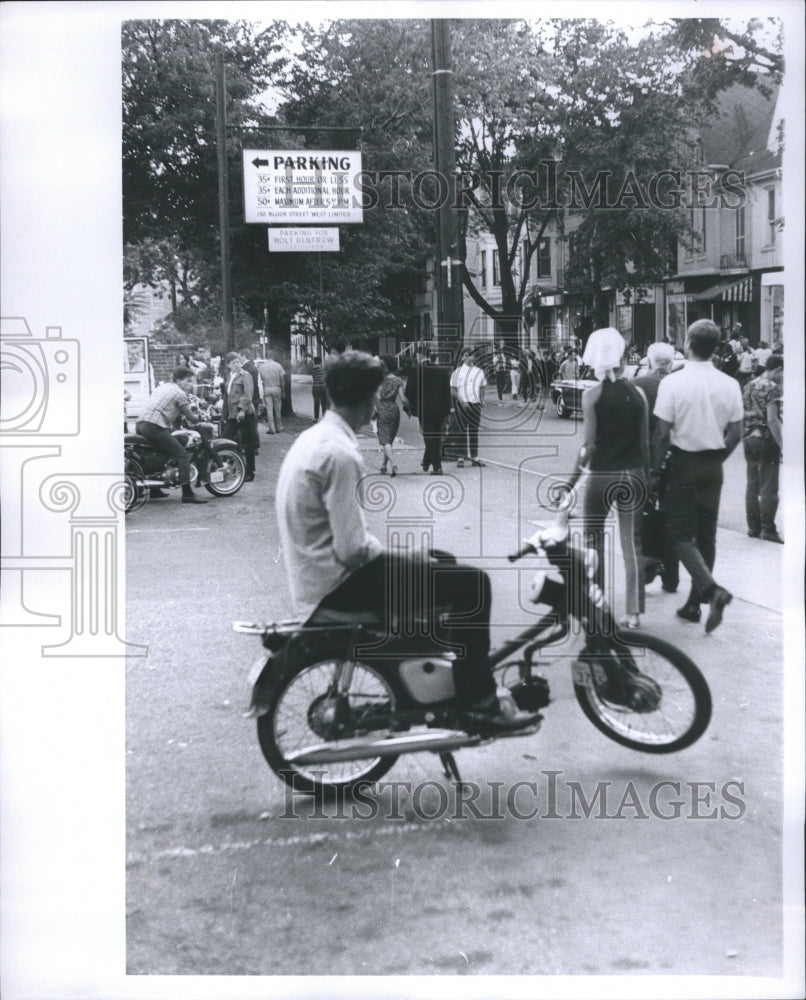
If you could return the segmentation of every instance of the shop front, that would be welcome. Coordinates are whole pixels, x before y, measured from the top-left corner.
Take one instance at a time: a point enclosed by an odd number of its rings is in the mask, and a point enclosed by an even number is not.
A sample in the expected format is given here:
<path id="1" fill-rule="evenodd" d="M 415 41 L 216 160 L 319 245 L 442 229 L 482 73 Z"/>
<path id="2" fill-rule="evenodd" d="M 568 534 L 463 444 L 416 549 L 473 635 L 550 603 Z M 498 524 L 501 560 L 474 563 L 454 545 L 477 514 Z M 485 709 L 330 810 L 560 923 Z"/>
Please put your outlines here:
<path id="1" fill-rule="evenodd" d="M 676 279 L 666 283 L 665 292 L 666 316 L 666 335 L 671 342 L 682 348 L 685 342 L 685 332 L 689 325 L 700 319 L 709 319 L 716 323 L 726 338 L 737 323 L 741 323 L 745 335 L 753 346 L 757 346 L 761 335 L 759 318 L 760 280 L 758 276 L 746 275 L 740 278 L 725 278 L 714 282 L 714 275 Z"/>
<path id="2" fill-rule="evenodd" d="M 627 343 L 632 345 L 635 351 L 643 357 L 649 345 L 657 339 L 656 332 L 658 328 L 657 315 L 657 303 L 662 300 L 662 295 L 657 295 L 654 287 L 643 291 L 639 298 L 630 289 L 616 293 L 616 327 L 623 335 Z"/>

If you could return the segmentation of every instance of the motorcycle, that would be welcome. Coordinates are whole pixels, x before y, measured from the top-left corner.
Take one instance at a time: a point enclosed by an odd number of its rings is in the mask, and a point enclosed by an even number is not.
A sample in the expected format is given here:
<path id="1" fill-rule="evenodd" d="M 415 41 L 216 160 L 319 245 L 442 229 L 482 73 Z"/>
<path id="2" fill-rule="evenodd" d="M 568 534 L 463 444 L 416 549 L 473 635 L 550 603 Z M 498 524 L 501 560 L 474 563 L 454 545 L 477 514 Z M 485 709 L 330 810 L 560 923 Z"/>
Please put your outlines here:
<path id="1" fill-rule="evenodd" d="M 217 496 L 232 496 L 240 490 L 245 481 L 246 470 L 244 455 L 238 443 L 228 438 L 215 436 L 215 430 L 218 424 L 212 420 L 200 422 L 195 428 L 181 428 L 171 433 L 191 455 L 190 484 L 195 487 L 201 481 L 209 493 Z M 152 488 L 174 489 L 179 487 L 177 462 L 152 446 L 149 440 L 136 434 L 125 434 L 124 442 L 125 511 L 129 513 L 147 504 Z M 214 416 L 207 404 L 201 400 L 195 400 L 195 410 L 200 417 Z"/>
<path id="2" fill-rule="evenodd" d="M 539 530 L 509 559 L 510 563 L 532 554 L 540 560 L 529 589 L 530 601 L 539 607 L 538 620 L 489 654 L 500 693 L 508 693 L 519 708 L 539 716 L 527 729 L 491 734 L 468 723 L 456 701 L 453 673 L 453 655 L 435 641 L 431 655 L 423 655 L 423 645 L 388 635 L 369 619 L 338 620 L 338 615 L 316 613 L 305 625 L 293 620 L 269 624 L 234 622 L 236 632 L 259 635 L 265 648 L 251 669 L 252 699 L 248 716 L 256 717 L 259 746 L 271 770 L 297 791 L 325 799 L 377 780 L 389 771 L 400 755 L 424 751 L 439 754 L 446 777 L 461 781 L 453 752 L 499 739 L 532 735 L 539 729 L 551 697 L 547 679 L 535 669 L 535 654 L 544 647 L 563 641 L 569 635 L 571 618 L 582 626 L 583 646 L 571 663 L 574 694 L 584 714 L 600 732 L 623 746 L 656 755 L 680 751 L 696 742 L 710 723 L 712 704 L 707 681 L 693 661 L 669 642 L 642 630 L 619 630 L 596 582 L 597 553 L 570 545 L 567 519 Z M 434 559 L 453 559 L 446 553 L 434 552 Z M 507 659 L 522 648 L 520 659 Z"/>

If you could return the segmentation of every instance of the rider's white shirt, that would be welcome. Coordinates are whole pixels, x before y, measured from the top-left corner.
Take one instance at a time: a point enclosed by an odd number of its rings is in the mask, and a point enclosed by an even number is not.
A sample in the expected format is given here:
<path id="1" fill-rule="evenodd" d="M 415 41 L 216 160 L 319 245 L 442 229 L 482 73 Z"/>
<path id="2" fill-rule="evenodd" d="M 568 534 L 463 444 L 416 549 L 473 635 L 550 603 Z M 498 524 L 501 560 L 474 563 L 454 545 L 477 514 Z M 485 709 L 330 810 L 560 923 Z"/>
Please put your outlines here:
<path id="1" fill-rule="evenodd" d="M 328 409 L 320 421 L 297 438 L 282 463 L 276 489 L 276 508 L 281 541 L 295 612 L 306 620 L 324 596 L 346 579 L 350 573 L 383 551 L 382 543 L 368 532 L 357 489 L 365 470 L 355 433 L 338 414 Z"/>

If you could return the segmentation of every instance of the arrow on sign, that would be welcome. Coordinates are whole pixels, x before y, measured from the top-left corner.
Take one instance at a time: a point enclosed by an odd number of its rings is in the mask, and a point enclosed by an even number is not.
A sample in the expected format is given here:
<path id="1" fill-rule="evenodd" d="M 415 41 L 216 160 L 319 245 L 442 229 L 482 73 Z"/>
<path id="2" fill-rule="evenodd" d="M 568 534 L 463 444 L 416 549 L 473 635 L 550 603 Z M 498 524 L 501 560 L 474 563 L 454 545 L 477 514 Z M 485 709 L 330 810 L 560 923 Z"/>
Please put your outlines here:
<path id="1" fill-rule="evenodd" d="M 251 162 L 256 168 L 260 168 L 262 166 L 268 166 L 269 164 L 268 159 L 261 159 L 257 157 Z"/>

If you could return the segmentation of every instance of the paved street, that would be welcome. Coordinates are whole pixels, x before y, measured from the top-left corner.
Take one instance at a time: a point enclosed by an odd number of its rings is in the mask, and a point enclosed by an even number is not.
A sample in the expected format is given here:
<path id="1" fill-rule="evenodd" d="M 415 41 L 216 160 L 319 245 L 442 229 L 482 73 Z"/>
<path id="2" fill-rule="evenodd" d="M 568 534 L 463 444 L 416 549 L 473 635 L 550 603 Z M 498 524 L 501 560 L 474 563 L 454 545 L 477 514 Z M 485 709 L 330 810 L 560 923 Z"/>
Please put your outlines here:
<path id="1" fill-rule="evenodd" d="M 728 462 L 715 574 L 736 596 L 713 636 L 673 617 L 684 595 L 648 594 L 645 626 L 684 649 L 700 665 L 711 687 L 715 710 L 709 730 L 693 748 L 670 756 L 647 756 L 619 747 L 594 730 L 575 704 L 566 649 L 546 663 L 553 700 L 539 734 L 457 754 L 462 776 L 493 794 L 495 781 L 508 794 L 520 781 L 519 811 L 541 805 L 532 819 L 518 819 L 511 809 L 480 819 L 460 809 L 434 755 L 402 757 L 386 779 L 421 788 L 420 808 L 404 794 L 396 818 L 370 820 L 316 814 L 309 802 L 290 800 L 261 757 L 253 722 L 240 717 L 249 697 L 245 678 L 259 642 L 229 630 L 234 619 L 273 620 L 291 616 L 275 523 L 273 489 L 282 455 L 310 418 L 310 386 L 297 382 L 293 391 L 296 416 L 276 438 L 263 434 L 255 481 L 230 500 L 212 498 L 206 507 L 183 507 L 176 497 L 151 503 L 127 518 L 128 639 L 148 646 L 148 657 L 129 660 L 127 694 L 128 972 L 158 974 L 699 974 L 777 976 L 782 972 L 782 547 L 746 538 L 743 522 L 744 463 L 739 452 Z M 493 577 L 495 642 L 526 620 L 518 589 L 529 573 L 509 566 L 505 557 L 544 515 L 537 502 L 545 475 L 569 471 L 578 443 L 575 422 L 494 401 L 486 410 L 482 469 L 447 466 L 443 479 L 422 475 L 416 422 L 402 417 L 399 477 L 368 493 L 370 527 L 381 539 L 423 523 L 438 546 L 485 567 Z M 607 815 L 573 818 L 568 795 L 574 786 L 590 796 L 601 782 L 609 782 Z M 646 807 L 654 785 L 679 781 L 680 817 L 662 819 Z M 373 439 L 361 439 L 369 473 L 381 464 Z M 616 611 L 620 611 L 621 559 L 615 559 Z M 554 813 L 544 807 L 552 787 L 557 794 Z M 668 785 L 662 800 L 672 815 Z"/>

